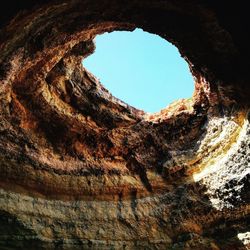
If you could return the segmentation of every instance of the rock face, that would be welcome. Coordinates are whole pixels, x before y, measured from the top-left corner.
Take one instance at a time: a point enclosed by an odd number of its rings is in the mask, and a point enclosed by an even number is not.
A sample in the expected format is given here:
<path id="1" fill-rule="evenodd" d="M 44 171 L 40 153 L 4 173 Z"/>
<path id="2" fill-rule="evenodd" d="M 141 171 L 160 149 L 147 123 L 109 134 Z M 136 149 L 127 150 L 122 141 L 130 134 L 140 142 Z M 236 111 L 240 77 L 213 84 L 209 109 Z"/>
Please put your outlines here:
<path id="1" fill-rule="evenodd" d="M 0 249 L 250 249 L 249 201 L 250 149 L 250 126 L 248 73 L 249 43 L 248 35 L 249 26 L 246 3 L 235 5 L 222 1 L 161 1 L 136 0 L 126 1 L 116 0 L 14 1 L 10 0 L 1 9 L 0 40 Z M 150 115 L 134 108 L 112 96 L 91 73 L 82 66 L 82 60 L 94 51 L 93 39 L 97 34 L 119 30 L 132 30 L 137 27 L 161 36 L 176 45 L 189 65 L 195 80 L 195 93 L 191 99 L 178 101 L 160 112 Z"/>

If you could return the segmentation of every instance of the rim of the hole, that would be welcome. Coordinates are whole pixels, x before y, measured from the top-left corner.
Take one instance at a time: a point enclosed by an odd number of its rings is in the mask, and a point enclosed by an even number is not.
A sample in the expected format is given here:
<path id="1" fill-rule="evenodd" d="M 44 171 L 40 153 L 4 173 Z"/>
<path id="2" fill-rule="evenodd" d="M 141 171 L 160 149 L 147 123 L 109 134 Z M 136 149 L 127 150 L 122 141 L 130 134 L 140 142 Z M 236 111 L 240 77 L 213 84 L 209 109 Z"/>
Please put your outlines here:
<path id="1" fill-rule="evenodd" d="M 150 32 L 141 27 L 135 26 L 131 29 L 119 28 L 115 28 L 111 30 L 104 30 L 94 34 L 94 35 L 91 40 L 94 44 L 94 50 L 92 51 L 82 58 L 82 65 L 87 72 L 94 76 L 101 86 L 109 92 L 115 100 L 115 101 L 120 103 L 121 102 L 139 113 L 143 113 L 145 115 L 150 117 L 151 116 L 158 115 L 162 113 L 166 112 L 170 109 L 173 109 L 173 106 L 175 106 L 179 104 L 183 105 L 185 102 L 188 109 L 193 106 L 195 102 L 194 97 L 197 93 L 196 76 L 193 74 L 192 69 L 192 63 L 188 60 L 186 56 L 182 55 L 177 45 L 173 43 L 174 42 L 168 40 L 160 35 L 156 33 Z M 194 86 L 191 97 L 181 98 L 179 98 L 174 100 L 169 103 L 164 107 L 157 111 L 153 112 L 146 111 L 140 108 L 138 108 L 121 99 L 115 95 L 102 83 L 100 79 L 91 72 L 88 68 L 83 65 L 83 61 L 87 58 L 92 55 L 96 52 L 96 37 L 105 34 L 109 34 L 115 32 L 133 32 L 136 30 L 140 30 L 151 35 L 154 35 L 159 37 L 176 48 L 178 53 L 181 58 L 181 60 L 184 60 L 188 67 L 188 70 L 193 82 Z"/>

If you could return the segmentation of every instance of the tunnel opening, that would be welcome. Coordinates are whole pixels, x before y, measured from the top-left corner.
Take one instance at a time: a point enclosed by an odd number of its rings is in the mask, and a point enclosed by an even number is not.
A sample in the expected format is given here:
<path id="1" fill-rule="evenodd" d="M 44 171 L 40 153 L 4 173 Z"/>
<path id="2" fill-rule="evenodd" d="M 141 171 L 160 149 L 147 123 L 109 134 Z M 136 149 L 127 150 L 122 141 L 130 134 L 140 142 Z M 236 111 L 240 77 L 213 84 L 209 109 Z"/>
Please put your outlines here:
<path id="1" fill-rule="evenodd" d="M 111 93 L 114 96 L 134 107 L 150 113 L 155 113 L 165 108 L 170 104 L 182 98 L 191 98 L 194 91 L 194 81 L 187 62 L 181 56 L 177 48 L 166 40 L 157 35 L 149 33 L 137 28 L 133 32 L 125 31 L 115 31 L 96 36 L 95 40 L 96 48 L 94 53 L 83 60 L 83 66 L 97 77 L 100 81 Z"/>

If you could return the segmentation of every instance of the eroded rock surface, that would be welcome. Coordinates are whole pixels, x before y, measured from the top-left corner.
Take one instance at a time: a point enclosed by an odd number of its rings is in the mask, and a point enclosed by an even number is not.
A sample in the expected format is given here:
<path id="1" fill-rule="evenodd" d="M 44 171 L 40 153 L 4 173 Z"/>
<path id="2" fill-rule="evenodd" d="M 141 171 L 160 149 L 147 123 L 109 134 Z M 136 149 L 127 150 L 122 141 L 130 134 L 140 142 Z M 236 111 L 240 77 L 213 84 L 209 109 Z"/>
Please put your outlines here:
<path id="1" fill-rule="evenodd" d="M 213 4 L 209 1 L 128 1 L 59 1 L 11 2 L 9 8 L 1 10 L 0 41 L 0 249 L 249 249 L 249 224 L 250 126 L 248 74 L 247 61 L 249 49 L 246 33 L 249 27 L 244 18 L 245 10 L 244 5 L 223 7 L 223 1 Z M 97 34 L 119 30 L 132 30 L 137 27 L 159 35 L 175 44 L 189 64 L 195 80 L 195 92 L 192 98 L 175 102 L 159 113 L 148 114 L 134 108 L 112 96 L 93 75 L 83 67 L 82 60 L 94 51 L 93 39 Z"/>

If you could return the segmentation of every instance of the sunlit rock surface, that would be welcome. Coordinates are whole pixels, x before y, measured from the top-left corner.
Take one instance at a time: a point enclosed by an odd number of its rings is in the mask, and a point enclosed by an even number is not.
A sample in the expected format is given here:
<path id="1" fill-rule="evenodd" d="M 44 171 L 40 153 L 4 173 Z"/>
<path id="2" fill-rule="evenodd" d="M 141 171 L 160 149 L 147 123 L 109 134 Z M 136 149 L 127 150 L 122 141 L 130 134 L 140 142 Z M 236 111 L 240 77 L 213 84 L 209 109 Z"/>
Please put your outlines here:
<path id="1" fill-rule="evenodd" d="M 212 4 L 208 1 L 128 1 L 59 1 L 10 1 L 0 11 L 0 178 L 0 249 L 250 249 L 249 227 L 250 124 L 248 75 L 249 42 L 246 31 L 250 29 L 246 20 L 246 5 Z M 112 96 L 93 75 L 82 67 L 82 59 L 94 51 L 93 39 L 97 34 L 115 30 L 132 30 L 137 27 L 159 35 L 175 44 L 189 64 L 195 80 L 195 92 L 192 98 L 177 101 L 159 113 L 149 114 L 134 108 Z"/>

